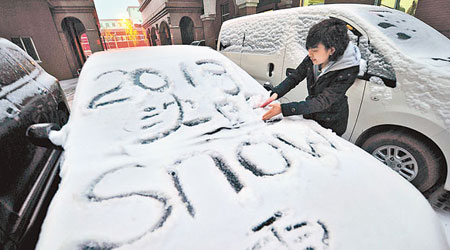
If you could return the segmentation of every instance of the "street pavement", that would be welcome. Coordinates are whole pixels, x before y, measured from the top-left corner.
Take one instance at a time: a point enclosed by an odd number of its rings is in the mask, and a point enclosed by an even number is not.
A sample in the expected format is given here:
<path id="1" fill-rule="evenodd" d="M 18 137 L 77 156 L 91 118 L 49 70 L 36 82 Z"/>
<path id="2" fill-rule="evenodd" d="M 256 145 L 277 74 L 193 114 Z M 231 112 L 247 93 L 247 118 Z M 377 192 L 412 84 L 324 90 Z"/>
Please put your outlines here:
<path id="1" fill-rule="evenodd" d="M 60 81 L 60 84 L 64 92 L 70 107 L 71 109 L 76 86 L 77 84 L 78 78 L 74 78 L 72 79 L 64 80 Z"/>
<path id="2" fill-rule="evenodd" d="M 450 191 L 445 191 L 442 186 L 428 196 L 428 200 L 435 210 L 446 232 L 447 240 L 450 243 Z M 73 78 L 75 79 L 71 79 L 60 81 L 61 86 L 65 94 L 69 104 L 69 107 L 72 108 L 72 103 L 75 92 L 75 89 L 77 84 L 78 78 Z"/>

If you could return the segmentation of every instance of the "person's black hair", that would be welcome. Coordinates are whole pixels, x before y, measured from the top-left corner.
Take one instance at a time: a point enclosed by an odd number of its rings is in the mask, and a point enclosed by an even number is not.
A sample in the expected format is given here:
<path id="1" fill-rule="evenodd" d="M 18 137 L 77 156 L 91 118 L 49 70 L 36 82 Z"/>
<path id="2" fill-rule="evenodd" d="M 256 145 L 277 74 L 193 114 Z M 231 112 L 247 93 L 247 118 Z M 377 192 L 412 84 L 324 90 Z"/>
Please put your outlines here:
<path id="1" fill-rule="evenodd" d="M 306 49 L 316 48 L 320 42 L 328 49 L 334 47 L 336 51 L 331 55 L 328 60 L 335 61 L 341 56 L 342 56 L 349 42 L 349 37 L 347 33 L 348 30 L 345 22 L 335 18 L 330 18 L 322 21 L 312 26 L 309 31 L 306 41 Z"/>

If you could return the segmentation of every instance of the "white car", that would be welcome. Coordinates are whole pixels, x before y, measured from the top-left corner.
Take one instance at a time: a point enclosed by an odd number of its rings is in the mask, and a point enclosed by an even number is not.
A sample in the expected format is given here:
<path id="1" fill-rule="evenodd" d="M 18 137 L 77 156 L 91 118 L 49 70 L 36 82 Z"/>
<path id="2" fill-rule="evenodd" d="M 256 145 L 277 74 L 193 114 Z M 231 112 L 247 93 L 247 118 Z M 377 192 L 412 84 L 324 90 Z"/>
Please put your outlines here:
<path id="1" fill-rule="evenodd" d="M 379 6 L 348 4 L 331 4 L 295 8 L 247 16 L 230 20 L 222 25 L 218 42 L 218 50 L 239 65 L 262 84 L 268 82 L 273 85 L 279 84 L 291 70 L 295 69 L 307 54 L 305 43 L 308 31 L 312 25 L 330 17 L 340 19 L 348 24 L 350 37 L 353 43 L 359 46 L 362 56 L 361 75 L 347 92 L 350 113 L 347 130 L 342 137 L 363 148 L 411 182 L 422 192 L 426 191 L 445 182 L 445 189 L 450 190 L 450 107 L 450 40 L 429 26 L 414 17 L 399 11 Z M 307 95 L 306 80 L 286 95 L 282 102 L 302 101 Z"/>
<path id="2" fill-rule="evenodd" d="M 62 181 L 50 207 L 42 228 L 37 250 L 60 249 L 154 249 L 161 250 L 282 249 L 409 250 L 450 250 L 439 220 L 429 204 L 412 185 L 364 151 L 311 121 L 300 118 L 275 119 L 264 123 L 261 118 L 265 110 L 259 106 L 268 96 L 268 92 L 239 67 L 218 52 L 205 47 L 181 46 L 162 46 L 96 53 L 88 59 L 79 78 L 69 123 L 60 130 L 50 133 L 50 140 L 64 147 L 65 157 L 61 171 Z"/>

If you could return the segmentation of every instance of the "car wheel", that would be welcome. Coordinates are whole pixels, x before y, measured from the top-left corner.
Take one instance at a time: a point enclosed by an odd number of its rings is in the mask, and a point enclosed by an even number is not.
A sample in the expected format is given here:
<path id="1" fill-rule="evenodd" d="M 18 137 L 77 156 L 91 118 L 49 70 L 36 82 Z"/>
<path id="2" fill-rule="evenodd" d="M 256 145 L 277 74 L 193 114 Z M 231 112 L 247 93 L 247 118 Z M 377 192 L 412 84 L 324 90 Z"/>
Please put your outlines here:
<path id="1" fill-rule="evenodd" d="M 66 124 L 68 120 L 69 115 L 67 111 L 63 110 L 58 110 L 58 122 L 60 126 L 62 126 Z"/>
<path id="2" fill-rule="evenodd" d="M 441 157 L 428 145 L 423 141 L 418 139 L 415 135 L 401 131 L 390 130 L 390 131 L 381 132 L 374 135 L 367 139 L 361 146 L 365 150 L 398 173 L 413 184 L 416 188 L 423 192 L 429 189 L 435 185 L 439 179 L 441 171 L 440 161 Z"/>

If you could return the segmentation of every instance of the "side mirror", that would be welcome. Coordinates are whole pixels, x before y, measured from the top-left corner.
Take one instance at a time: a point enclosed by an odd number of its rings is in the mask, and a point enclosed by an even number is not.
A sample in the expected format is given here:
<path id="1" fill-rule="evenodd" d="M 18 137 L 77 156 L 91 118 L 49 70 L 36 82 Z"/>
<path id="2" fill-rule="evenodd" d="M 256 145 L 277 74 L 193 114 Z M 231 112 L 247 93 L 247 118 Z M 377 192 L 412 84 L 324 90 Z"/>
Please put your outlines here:
<path id="1" fill-rule="evenodd" d="M 223 44 L 222 41 L 220 41 L 219 46 L 219 50 L 221 51 L 225 49 L 231 45 L 229 44 Z"/>
<path id="2" fill-rule="evenodd" d="M 61 129 L 59 125 L 54 123 L 43 123 L 39 124 L 34 124 L 28 127 L 26 131 L 26 135 L 31 142 L 32 143 L 37 146 L 55 149 L 58 150 L 63 150 L 63 148 L 52 143 L 49 138 L 49 135 L 52 130 L 59 130 Z"/>
<path id="3" fill-rule="evenodd" d="M 362 79 L 360 78 L 364 77 L 364 74 L 366 74 L 368 70 L 367 63 L 367 61 L 366 60 L 361 58 L 360 61 L 360 66 L 358 76 L 358 78 Z"/>
<path id="4" fill-rule="evenodd" d="M 384 85 L 391 88 L 395 88 L 396 86 L 396 80 L 392 80 L 385 77 L 372 74 L 366 72 L 363 76 L 358 76 L 359 79 L 361 79 L 380 85 Z"/>
<path id="5" fill-rule="evenodd" d="M 267 82 L 263 84 L 263 87 L 268 91 L 273 91 L 274 86 L 269 82 Z"/>

